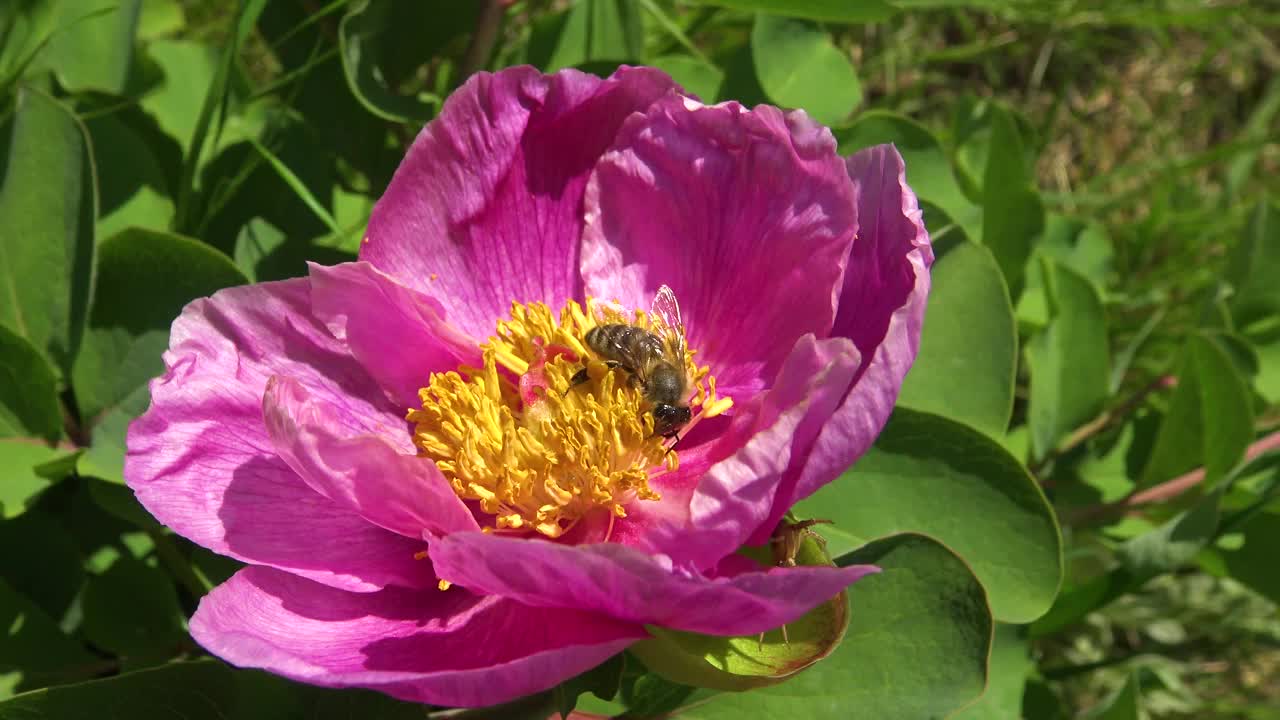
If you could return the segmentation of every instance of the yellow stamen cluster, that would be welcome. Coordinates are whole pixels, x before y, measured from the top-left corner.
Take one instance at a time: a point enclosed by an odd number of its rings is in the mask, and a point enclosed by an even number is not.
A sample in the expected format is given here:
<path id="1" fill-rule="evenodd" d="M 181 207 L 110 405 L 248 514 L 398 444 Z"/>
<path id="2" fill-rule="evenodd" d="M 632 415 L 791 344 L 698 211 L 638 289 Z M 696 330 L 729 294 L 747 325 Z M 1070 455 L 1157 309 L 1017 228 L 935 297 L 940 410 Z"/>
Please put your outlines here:
<path id="1" fill-rule="evenodd" d="M 628 319 L 617 311 L 588 301 L 586 309 L 571 300 L 557 318 L 544 303 L 513 304 L 511 319 L 499 322 L 496 335 L 481 346 L 484 367 L 432 374 L 427 386 L 419 391 L 422 407 L 408 412 L 408 419 L 416 424 L 413 438 L 422 456 L 435 462 L 461 499 L 477 501 L 484 512 L 495 515 L 496 530 L 535 531 L 552 538 L 560 536 L 591 510 L 604 507 L 616 517 L 626 517 L 625 505 L 633 500 L 660 500 L 647 483 L 651 473 L 675 469 L 678 459 L 654 433 L 650 408 L 640 388 L 621 370 L 612 371 L 584 345 L 583 336 L 598 322 L 630 322 L 655 332 L 664 330 L 658 321 L 641 312 Z M 685 360 L 695 415 L 720 414 L 732 404 L 730 398 L 717 398 L 708 367 L 697 367 L 688 351 Z M 570 380 L 586 363 L 589 381 L 571 389 Z M 523 400 L 518 383 L 521 376 L 536 377 L 536 389 L 527 389 Z"/>

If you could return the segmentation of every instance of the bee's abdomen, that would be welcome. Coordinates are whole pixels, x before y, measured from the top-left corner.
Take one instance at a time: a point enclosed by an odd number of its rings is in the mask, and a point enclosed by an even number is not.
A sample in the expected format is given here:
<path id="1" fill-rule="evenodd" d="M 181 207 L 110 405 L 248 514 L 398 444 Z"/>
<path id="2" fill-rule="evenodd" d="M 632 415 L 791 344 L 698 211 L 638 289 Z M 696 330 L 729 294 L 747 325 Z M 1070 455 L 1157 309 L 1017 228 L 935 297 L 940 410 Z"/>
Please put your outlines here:
<path id="1" fill-rule="evenodd" d="M 661 356 L 663 348 L 661 339 L 644 329 L 625 324 L 605 324 L 590 328 L 584 338 L 586 344 L 595 352 L 608 359 L 624 363 L 633 367 L 637 364 L 642 364 L 650 358 Z"/>

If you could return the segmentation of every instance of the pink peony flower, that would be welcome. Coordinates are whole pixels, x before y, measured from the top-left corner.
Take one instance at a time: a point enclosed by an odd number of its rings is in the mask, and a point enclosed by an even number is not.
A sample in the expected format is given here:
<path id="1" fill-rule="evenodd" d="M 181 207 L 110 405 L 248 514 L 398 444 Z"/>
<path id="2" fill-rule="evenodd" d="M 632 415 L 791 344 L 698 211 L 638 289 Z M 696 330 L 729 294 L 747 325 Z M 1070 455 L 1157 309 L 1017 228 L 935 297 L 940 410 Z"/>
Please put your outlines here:
<path id="1" fill-rule="evenodd" d="M 786 510 L 849 467 L 881 430 L 916 352 L 933 254 L 898 153 L 886 145 L 840 159 L 832 135 L 801 112 L 698 103 L 654 69 L 626 68 L 603 80 L 568 69 L 550 76 L 517 68 L 472 77 L 419 135 L 373 214 L 358 262 L 310 269 L 306 278 L 229 289 L 190 304 L 173 325 L 166 374 L 151 383 L 151 408 L 130 427 L 125 475 L 139 499 L 159 520 L 198 544 L 250 564 L 203 599 L 189 626 L 195 640 L 229 662 L 320 685 L 370 687 L 404 699 L 455 706 L 490 705 L 549 688 L 646 637 L 646 624 L 721 636 L 755 634 L 792 621 L 875 568 L 761 568 L 733 553 L 742 545 L 767 543 Z M 660 285 L 675 290 L 689 352 L 671 362 L 684 365 L 691 418 L 676 439 L 657 433 L 640 368 L 610 368 L 584 341 L 590 327 L 627 322 L 668 341 L 677 335 L 671 307 L 648 312 Z"/>

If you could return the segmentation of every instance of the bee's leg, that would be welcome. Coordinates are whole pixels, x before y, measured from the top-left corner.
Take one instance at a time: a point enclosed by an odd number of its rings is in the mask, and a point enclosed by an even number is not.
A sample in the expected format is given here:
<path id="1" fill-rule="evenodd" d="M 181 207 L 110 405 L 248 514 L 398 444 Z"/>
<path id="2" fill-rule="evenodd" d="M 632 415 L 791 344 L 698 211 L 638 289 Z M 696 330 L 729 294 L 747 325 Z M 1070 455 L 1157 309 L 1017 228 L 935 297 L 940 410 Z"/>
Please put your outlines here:
<path id="1" fill-rule="evenodd" d="M 789 640 L 786 623 L 781 626 L 781 631 L 785 645 L 789 646 Z"/>
<path id="2" fill-rule="evenodd" d="M 668 454 L 675 450 L 676 447 L 681 439 L 680 435 L 677 433 L 673 433 L 671 437 L 674 437 L 674 442 L 669 446 L 664 454 Z"/>
<path id="3" fill-rule="evenodd" d="M 588 381 L 589 377 L 588 369 L 584 366 L 572 376 L 569 382 L 568 388 L 563 395 L 567 396 L 572 389 Z"/>

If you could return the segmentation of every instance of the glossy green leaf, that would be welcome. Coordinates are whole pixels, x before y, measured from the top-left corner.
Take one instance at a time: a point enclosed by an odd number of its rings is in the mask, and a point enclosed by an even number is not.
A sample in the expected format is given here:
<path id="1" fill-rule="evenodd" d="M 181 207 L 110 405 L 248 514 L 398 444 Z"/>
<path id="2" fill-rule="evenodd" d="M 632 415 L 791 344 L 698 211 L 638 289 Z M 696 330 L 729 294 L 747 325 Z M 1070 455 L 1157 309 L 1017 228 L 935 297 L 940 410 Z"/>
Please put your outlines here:
<path id="1" fill-rule="evenodd" d="M 0 298 L 0 323 L 22 336 L 47 355 L 61 372 L 68 373 L 81 341 L 91 292 L 96 202 L 92 165 L 83 128 L 67 108 L 42 92 L 29 87 L 18 91 L 8 162 L 0 192 Z"/>
<path id="2" fill-rule="evenodd" d="M 895 9 L 890 3 L 880 0 L 701 0 L 703 2 L 737 10 L 768 12 L 786 16 L 824 22 L 847 23 L 856 23 L 880 21 L 890 17 L 895 13 Z"/>
<path id="3" fill-rule="evenodd" d="M 1028 677 L 1034 667 L 1024 629 L 1015 626 L 996 624 L 990 660 L 988 685 L 983 695 L 977 702 L 950 716 L 950 720 L 1022 720 L 1023 696 Z"/>
<path id="4" fill-rule="evenodd" d="M 710 636 L 661 628 L 649 628 L 652 639 L 633 644 L 630 649 L 648 668 L 669 680 L 683 685 L 726 690 L 737 690 L 774 684 L 792 676 L 828 656 L 840 643 L 849 621 L 846 594 L 841 593 L 787 626 L 785 640 L 780 629 L 767 633 L 763 636 L 733 637 Z M 795 561 L 801 565 L 830 565 L 831 561 L 824 548 L 812 535 L 803 535 Z M 772 557 L 766 548 L 752 548 L 751 556 L 764 565 L 772 563 Z"/>
<path id="5" fill-rule="evenodd" d="M 900 406 L 927 411 L 970 425 L 996 439 L 1004 435 L 1012 411 L 1017 355 L 1017 340 L 1013 314 L 1003 276 L 987 248 L 975 243 L 963 242 L 944 254 L 931 268 L 932 282 L 919 352 L 897 399 Z"/>
<path id="6" fill-rule="evenodd" d="M 1089 613 L 1104 607 L 1127 593 L 1132 592 L 1159 574 L 1173 571 L 1191 562 L 1202 549 L 1216 536 L 1219 526 L 1221 492 L 1214 492 L 1199 501 L 1191 508 L 1157 527 L 1125 541 L 1118 550 L 1119 565 L 1065 590 L 1058 597 L 1050 611 L 1031 625 L 1030 633 L 1033 638 L 1050 635 L 1083 620 Z"/>
<path id="7" fill-rule="evenodd" d="M 993 626 L 982 587 L 962 560 L 938 542 L 919 535 L 899 535 L 874 542 L 840 559 L 840 564 L 876 564 L 882 571 L 849 587 L 850 623 L 847 635 L 833 655 L 780 685 L 739 693 L 722 693 L 677 715 L 692 720 L 736 720 L 759 717 L 800 717 L 817 720 L 864 717 L 882 720 L 940 718 L 973 701 L 984 691 Z"/>
<path id="8" fill-rule="evenodd" d="M 248 281 L 230 260 L 207 245 L 175 234 L 132 228 L 103 242 L 99 249 L 98 284 L 84 348 L 76 363 L 73 378 L 82 415 L 94 419 L 140 390 L 147 381 L 164 371 L 160 356 L 167 347 L 169 326 L 185 304 L 227 286 L 243 284 Z"/>
<path id="9" fill-rule="evenodd" d="M 0 95 L 7 94 L 10 86 L 30 65 L 47 43 L 57 28 L 56 17 L 56 7 L 52 2 L 34 1 L 25 3 L 11 2 L 0 4 Z"/>
<path id="10" fill-rule="evenodd" d="M 845 119 L 863 99 L 861 85 L 849 57 L 834 45 L 829 34 L 819 26 L 807 21 L 758 13 L 753 24 L 751 34 L 751 48 L 756 74 L 763 89 L 776 104 L 790 108 L 802 108 L 818 122 L 829 125 Z"/>
<path id="11" fill-rule="evenodd" d="M 55 621 L 9 583 L 0 578 L 0 626 L 4 631 L 0 638 L 0 698 L 5 698 L 16 692 L 74 679 L 90 674 L 97 663 L 97 658 L 63 632 Z M 8 718 L 4 710 L 0 710 L 0 718 Z M 5 707 L 8 703 L 0 699 L 0 709 Z"/>
<path id="12" fill-rule="evenodd" d="M 687 55 L 669 55 L 653 59 L 650 64 L 666 72 L 687 91 L 708 103 L 716 101 L 724 81 L 724 73 L 713 64 Z"/>
<path id="13" fill-rule="evenodd" d="M 845 474 L 796 506 L 796 516 L 831 519 L 835 526 L 819 526 L 834 554 L 851 547 L 850 538 L 872 538 L 899 532 L 920 532 L 936 538 L 964 558 L 986 589 L 995 618 L 1008 622 L 1028 622 L 1042 615 L 1052 604 L 1062 578 L 1062 550 L 1056 520 L 1043 494 L 1018 461 L 993 439 L 960 423 L 927 413 L 898 407 L 873 447 Z"/>
<path id="14" fill-rule="evenodd" d="M 34 498 L 49 485 L 48 480 L 36 471 L 36 467 L 55 458 L 59 453 L 33 438 L 10 437 L 0 439 L 0 518 L 8 518 L 20 515 Z"/>
<path id="15" fill-rule="evenodd" d="M 108 238 L 131 225 L 160 230 L 167 229 L 173 221 L 174 204 L 171 198 L 172 190 L 165 166 L 166 161 L 176 161 L 180 153 L 176 143 L 171 143 L 153 126 L 144 128 L 146 117 L 142 112 L 121 112 L 93 117 L 85 122 L 93 144 L 94 157 L 99 176 L 100 210 L 97 232 L 99 238 Z"/>
<path id="16" fill-rule="evenodd" d="M 1136 675 L 1130 674 L 1123 685 L 1097 706 L 1082 716 L 1088 720 L 1140 720 L 1140 695 Z"/>
<path id="17" fill-rule="evenodd" d="M 79 0 L 57 3 L 57 24 L 59 28 L 36 62 L 53 69 L 64 87 L 70 90 L 94 90 L 117 95 L 123 94 L 132 60 L 134 37 L 138 22 L 141 0 Z"/>
<path id="18" fill-rule="evenodd" d="M 984 219 L 982 240 L 991 250 L 1006 277 L 1013 298 L 1017 298 L 1022 291 L 1024 268 L 1037 238 L 1044 229 L 1045 215 L 1039 195 L 1034 189 L 1021 136 L 1008 110 L 995 106 L 990 109 L 991 137 L 982 185 Z"/>
<path id="19" fill-rule="evenodd" d="M 554 693 L 556 708 L 562 717 L 566 717 L 575 709 L 580 695 L 589 693 L 605 701 L 611 700 L 618 694 L 625 664 L 624 655 L 620 653 L 601 664 L 562 683 L 555 688 Z"/>
<path id="20" fill-rule="evenodd" d="M 82 602 L 84 615 L 83 632 L 94 645 L 123 657 L 132 667 L 159 662 L 171 657 L 185 639 L 184 614 L 179 606 L 175 588 L 167 574 L 128 555 L 119 555 L 102 574 L 91 576 L 86 586 Z"/>
<path id="21" fill-rule="evenodd" d="M 967 199 L 956 181 L 951 162 L 940 142 L 927 128 L 904 116 L 879 110 L 873 110 L 859 115 L 849 127 L 834 129 L 841 154 L 846 155 L 863 148 L 892 142 L 905 161 L 907 183 L 922 201 L 936 206 L 962 227 L 968 238 L 976 242 L 982 239 L 982 208 Z M 935 233 L 941 228 L 931 222 L 926 209 L 926 225 Z"/>
<path id="22" fill-rule="evenodd" d="M 185 40 L 158 40 L 148 44 L 146 52 L 163 72 L 163 81 L 158 87 L 140 100 L 141 106 L 154 117 L 159 126 L 177 142 L 185 152 L 189 151 L 195 134 L 205 94 L 217 74 L 218 56 L 215 50 L 205 45 Z"/>
<path id="23" fill-rule="evenodd" d="M 1221 556 L 1224 568 L 1231 577 L 1274 602 L 1280 603 L 1280 574 L 1275 573 L 1276 549 L 1280 547 L 1280 508 L 1271 511 L 1258 513 L 1242 527 L 1243 543 L 1240 547 L 1228 550 L 1220 549 L 1216 552 Z"/>
<path id="24" fill-rule="evenodd" d="M 392 72 L 385 67 L 387 56 L 398 46 L 384 42 L 384 36 L 410 25 L 414 20 L 402 17 L 406 12 L 413 13 L 413 3 L 400 3 L 383 0 L 360 0 L 352 4 L 339 26 L 340 50 L 344 74 L 351 92 L 368 111 L 379 117 L 396 122 L 421 124 L 433 116 L 441 99 L 432 93 L 405 95 L 387 84 Z M 458 15 L 459 10 L 435 7 L 435 11 L 446 17 Z M 430 24 L 446 27 L 450 22 L 435 18 Z M 425 10 L 425 6 L 418 4 L 418 11 Z M 424 27 L 421 22 L 412 27 Z"/>
<path id="25" fill-rule="evenodd" d="M 1206 467 L 1206 482 L 1211 484 L 1221 477 L 1241 459 L 1252 437 L 1253 418 L 1252 403 L 1247 387 L 1231 359 L 1215 337 L 1197 333 L 1189 337 L 1185 346 L 1177 386 L 1162 421 L 1149 459 L 1141 477 L 1142 485 L 1151 485 L 1174 477 L 1200 466 Z"/>
<path id="26" fill-rule="evenodd" d="M 0 325 L 0 437 L 39 437 L 51 443 L 58 441 L 62 431 L 62 416 L 57 391 L 57 383 L 54 371 L 38 350 L 22 337 Z"/>
<path id="27" fill-rule="evenodd" d="M 1227 276 L 1234 288 L 1234 294 L 1230 300 L 1233 313 L 1241 326 L 1280 314 L 1280 285 L 1275 281 L 1280 275 L 1280 207 L 1272 202 L 1260 202 L 1252 214 L 1248 226 L 1233 253 Z"/>
<path id="28" fill-rule="evenodd" d="M 1033 457 L 1045 457 L 1065 435 L 1100 414 L 1109 393 L 1109 353 L 1105 311 L 1094 287 L 1088 280 L 1055 261 L 1043 258 L 1040 275 L 1049 304 L 1049 324 L 1028 343 L 1027 360 L 1031 375 L 1028 417 Z"/>

